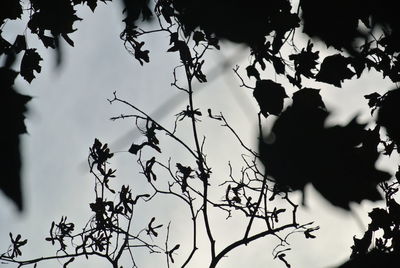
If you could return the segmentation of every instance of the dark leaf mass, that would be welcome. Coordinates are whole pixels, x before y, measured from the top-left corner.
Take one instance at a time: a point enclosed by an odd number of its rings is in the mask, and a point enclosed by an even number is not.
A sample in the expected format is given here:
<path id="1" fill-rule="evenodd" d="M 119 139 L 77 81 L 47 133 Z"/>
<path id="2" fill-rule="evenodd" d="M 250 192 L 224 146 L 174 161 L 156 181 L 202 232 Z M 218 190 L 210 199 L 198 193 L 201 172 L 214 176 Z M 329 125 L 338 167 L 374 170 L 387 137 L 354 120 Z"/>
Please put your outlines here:
<path id="1" fill-rule="evenodd" d="M 215 34 L 219 37 L 238 42 L 250 44 L 254 44 L 262 41 L 263 37 L 275 30 L 278 34 L 279 38 L 283 38 L 284 33 L 293 27 L 297 27 L 299 23 L 299 19 L 296 14 L 292 13 L 290 1 L 286 0 L 279 0 L 267 2 L 263 1 L 253 1 L 250 6 L 246 1 L 231 1 L 225 0 L 219 1 L 205 0 L 207 1 L 185 0 L 174 0 L 173 5 L 178 13 L 177 18 L 181 21 L 184 26 L 184 31 L 187 33 L 193 32 L 198 26 L 206 32 Z"/>
<path id="2" fill-rule="evenodd" d="M 372 130 L 365 130 L 364 125 L 360 124 L 354 119 L 345 126 L 324 127 L 328 112 L 324 109 L 324 105 L 316 90 L 310 89 L 304 89 L 294 94 L 292 106 L 287 108 L 276 121 L 266 142 L 261 142 L 260 147 L 262 158 L 266 166 L 266 173 L 274 178 L 278 184 L 287 185 L 293 189 L 303 191 L 306 184 L 310 183 L 328 200 L 334 205 L 349 209 L 349 202 L 359 202 L 365 199 L 374 200 L 380 200 L 381 196 L 376 188 L 379 183 L 390 178 L 388 173 L 376 169 L 375 164 L 379 154 L 376 148 L 380 141 L 379 136 L 379 126 Z M 305 94 L 311 97 L 304 98 Z"/>
<path id="3" fill-rule="evenodd" d="M 256 69 L 254 65 L 250 65 L 246 67 L 246 71 L 247 75 L 249 78 L 253 76 L 257 81 L 260 80 L 260 75 L 257 69 Z"/>

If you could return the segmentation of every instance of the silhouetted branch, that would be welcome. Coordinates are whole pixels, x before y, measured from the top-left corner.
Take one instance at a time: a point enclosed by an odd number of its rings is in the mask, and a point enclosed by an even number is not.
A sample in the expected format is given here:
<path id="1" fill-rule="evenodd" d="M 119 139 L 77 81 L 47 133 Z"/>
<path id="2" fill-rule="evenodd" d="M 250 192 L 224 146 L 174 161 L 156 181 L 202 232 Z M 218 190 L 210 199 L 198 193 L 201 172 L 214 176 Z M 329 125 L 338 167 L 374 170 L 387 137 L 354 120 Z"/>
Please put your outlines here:
<path id="1" fill-rule="evenodd" d="M 188 151 L 190 153 L 194 156 L 197 157 L 197 156 L 192 149 L 188 146 L 181 140 L 178 138 L 171 132 L 158 123 L 144 112 L 135 106 L 128 102 L 117 97 L 116 92 L 114 92 L 114 98 L 108 101 L 111 103 L 115 102 L 115 101 L 123 103 L 137 111 L 142 114 L 148 119 L 152 122 L 154 123 L 162 129 L 167 134 L 174 139 L 179 143 L 185 147 Z M 124 117 L 119 117 L 122 118 Z"/>

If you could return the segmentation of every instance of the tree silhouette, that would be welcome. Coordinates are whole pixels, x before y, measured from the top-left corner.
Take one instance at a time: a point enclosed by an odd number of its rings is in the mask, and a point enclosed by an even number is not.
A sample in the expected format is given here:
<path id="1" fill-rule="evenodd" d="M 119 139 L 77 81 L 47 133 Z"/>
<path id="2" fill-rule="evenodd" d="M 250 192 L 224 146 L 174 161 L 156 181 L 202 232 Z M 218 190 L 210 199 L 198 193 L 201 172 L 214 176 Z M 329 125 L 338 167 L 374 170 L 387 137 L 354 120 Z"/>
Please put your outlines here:
<path id="1" fill-rule="evenodd" d="M 181 249 L 181 244 L 169 245 L 169 224 L 160 224 L 155 215 L 138 234 L 131 234 L 131 223 L 134 219 L 133 211 L 138 202 L 149 203 L 156 196 L 174 196 L 186 205 L 191 215 L 193 243 L 189 254 L 180 266 L 188 266 L 198 249 L 196 244 L 200 218 L 209 243 L 210 257 L 209 267 L 215 267 L 226 254 L 240 246 L 269 235 L 278 237 L 281 242 L 273 255 L 289 268 L 286 258 L 287 237 L 296 232 L 303 232 L 306 238 L 312 238 L 317 227 L 309 223 L 299 223 L 296 216 L 298 205 L 291 200 L 291 192 L 299 190 L 303 192 L 307 184 L 311 184 L 333 205 L 349 210 L 349 203 L 365 200 L 377 201 L 382 199 L 378 186 L 384 194 L 387 208 L 376 208 L 369 213 L 371 223 L 361 239 L 354 238 L 352 258 L 340 267 L 375 267 L 399 261 L 399 206 L 394 197 L 398 189 L 398 173 L 393 175 L 378 169 L 376 163 L 381 153 L 388 155 L 400 152 L 400 132 L 396 116 L 399 109 L 400 53 L 398 14 L 395 10 L 395 1 L 323 1 L 301 0 L 297 3 L 287 0 L 261 1 L 230 1 L 158 0 L 154 4 L 144 0 L 123 0 L 125 28 L 120 37 L 127 51 L 143 66 L 152 59 L 141 36 L 160 33 L 169 34 L 169 53 L 178 53 L 180 61 L 173 71 L 173 87 L 187 94 L 187 109 L 178 113 L 173 130 L 164 127 L 135 105 L 119 97 L 115 91 L 109 103 L 125 105 L 133 110 L 132 114 L 124 114 L 111 119 L 132 119 L 145 138 L 141 144 L 133 143 L 127 151 L 135 156 L 153 192 L 133 195 L 132 187 L 123 185 L 118 192 L 112 187 L 116 171 L 108 167 L 108 161 L 114 156 L 108 146 L 96 139 L 89 152 L 89 170 L 95 178 L 95 201 L 89 205 L 94 215 L 81 232 L 75 232 L 75 225 L 63 217 L 59 223 L 52 222 L 49 236 L 46 240 L 60 247 L 56 255 L 27 260 L 20 260 L 21 249 L 28 241 L 10 234 L 11 248 L 0 256 L 2 260 L 23 266 L 53 259 L 65 260 L 65 266 L 73 262 L 75 258 L 96 255 L 104 258 L 114 267 L 119 267 L 122 256 L 129 252 L 132 267 L 137 267 L 132 248 L 137 247 L 147 248 L 151 253 L 161 252 L 165 254 L 168 267 L 175 263 L 174 255 Z M 45 48 L 55 49 L 61 61 L 60 41 L 74 47 L 74 42 L 69 35 L 76 30 L 75 25 L 80 19 L 76 14 L 77 5 L 87 5 L 94 13 L 98 4 L 98 0 L 32 0 L 24 2 L 17 0 L 5 0 L 0 5 L 0 55 L 3 59 L 3 65 L 0 69 L 0 81 L 5 119 L 1 138 L 7 143 L 1 157 L 2 169 L 0 187 L 22 211 L 23 201 L 21 192 L 19 136 L 27 131 L 24 122 L 25 106 L 30 97 L 19 94 L 13 85 L 18 74 L 29 83 L 41 72 L 41 55 L 27 44 L 26 33 L 15 36 L 14 41 L 3 38 L 2 28 L 10 20 L 19 20 L 25 12 L 28 16 L 27 29 L 40 40 Z M 221 39 L 249 46 L 251 58 L 245 69 L 248 79 L 243 78 L 237 66 L 234 70 L 243 86 L 251 90 L 259 108 L 259 149 L 255 150 L 247 146 L 223 116 L 208 110 L 208 118 L 194 103 L 194 82 L 207 83 L 207 73 L 203 73 L 204 57 L 209 49 L 219 50 Z M 394 88 L 381 95 L 376 92 L 364 96 L 373 114 L 378 114 L 371 128 L 355 119 L 345 125 L 327 126 L 326 121 L 330 114 L 320 94 L 325 83 L 340 88 L 346 80 L 358 79 L 373 69 L 392 80 Z M 216 185 L 212 183 L 212 171 L 203 148 L 204 142 L 199 134 L 198 123 L 205 118 L 221 123 L 230 131 L 246 154 L 243 158 L 242 179 L 236 179 L 231 168 L 230 179 L 220 182 L 225 198 L 217 200 L 209 192 Z M 241 238 L 218 250 L 209 214 L 211 206 L 231 218 L 236 210 L 248 221 Z M 190 163 L 161 162 L 155 155 L 148 157 L 147 151 L 164 154 L 158 136 L 162 132 L 185 149 L 192 159 Z M 177 133 L 181 121 L 190 121 L 194 145 L 189 144 L 181 139 Z M 283 77 L 294 86 L 291 90 L 265 76 L 267 68 L 273 69 L 277 75 Z M 300 29 L 311 39 L 304 48 L 297 48 L 295 35 Z M 332 48 L 323 59 L 313 45 L 317 40 Z M 144 20 L 157 20 L 158 29 L 145 30 L 139 27 Z M 276 116 L 269 134 L 262 133 L 262 122 Z M 157 168 L 170 175 L 168 185 L 159 184 Z M 157 237 L 162 228 L 166 233 L 165 245 L 150 240 Z M 285 206 L 277 207 L 273 203 L 277 197 L 285 201 Z M 177 72 L 182 73 L 187 81 L 183 86 L 177 78 Z M 262 230 L 254 229 L 254 221 L 265 222 Z M 384 234 L 373 241 L 371 235 L 382 229 Z M 71 244 L 73 251 L 67 250 L 67 242 Z M 19 63 L 19 71 L 13 69 Z"/>

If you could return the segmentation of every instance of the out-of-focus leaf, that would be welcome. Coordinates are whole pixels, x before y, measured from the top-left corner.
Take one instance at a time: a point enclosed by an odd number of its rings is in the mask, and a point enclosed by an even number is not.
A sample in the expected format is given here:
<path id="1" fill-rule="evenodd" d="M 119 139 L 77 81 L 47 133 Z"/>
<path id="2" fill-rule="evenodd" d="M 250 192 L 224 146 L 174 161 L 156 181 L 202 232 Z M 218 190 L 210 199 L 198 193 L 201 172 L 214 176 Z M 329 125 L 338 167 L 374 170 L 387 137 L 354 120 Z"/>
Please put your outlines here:
<path id="1" fill-rule="evenodd" d="M 26 50 L 27 47 L 25 37 L 24 35 L 18 35 L 16 38 L 16 39 L 13 45 L 15 52 L 16 53 L 18 53 L 22 51 L 22 50 Z"/>
<path id="2" fill-rule="evenodd" d="M 303 103 L 298 94 L 294 99 L 293 105 L 285 110 L 276 121 L 272 129 L 271 137 L 265 142 L 261 142 L 260 147 L 261 156 L 266 168 L 267 175 L 272 176 L 279 184 L 288 186 L 294 190 L 299 190 L 303 191 L 306 184 L 310 183 L 328 200 L 335 205 L 349 210 L 349 202 L 359 202 L 365 199 L 376 201 L 382 198 L 377 189 L 377 184 L 390 178 L 390 174 L 375 168 L 375 164 L 379 156 L 377 149 L 379 142 L 379 128 L 372 130 L 364 130 L 365 125 L 357 123 L 356 118 L 344 126 L 324 127 L 328 114 L 317 97 L 308 105 Z M 315 94 L 315 92 L 308 90 L 308 93 Z"/>
<path id="3" fill-rule="evenodd" d="M 20 134 L 26 133 L 26 129 L 24 121 L 26 109 L 26 104 L 31 98 L 27 96 L 17 93 L 13 87 L 14 81 L 18 73 L 12 70 L 2 67 L 0 70 L 0 99 L 3 100 L 3 105 L 0 106 L 0 113 L 6 115 L 3 120 L 3 124 L 4 128 L 0 132 L 0 136 L 3 143 L 2 153 L 0 159 L 1 168 L 3 171 L 0 176 L 0 188 L 8 197 L 12 199 L 21 211 L 23 206 L 21 184 L 21 177 L 20 173 L 21 167 L 21 160 L 19 138 Z"/>

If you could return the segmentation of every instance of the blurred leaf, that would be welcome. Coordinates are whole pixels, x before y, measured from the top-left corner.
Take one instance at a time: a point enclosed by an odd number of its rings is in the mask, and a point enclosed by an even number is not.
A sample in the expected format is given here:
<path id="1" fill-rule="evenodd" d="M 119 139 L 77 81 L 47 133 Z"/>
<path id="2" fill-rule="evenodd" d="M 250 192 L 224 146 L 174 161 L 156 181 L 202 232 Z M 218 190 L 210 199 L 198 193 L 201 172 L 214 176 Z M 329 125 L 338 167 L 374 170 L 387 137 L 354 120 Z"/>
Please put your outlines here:
<path id="1" fill-rule="evenodd" d="M 1 26 L 4 20 L 9 19 L 14 20 L 20 18 L 23 12 L 21 4 L 19 0 L 1 0 L 0 17 L 0 26 Z"/>
<path id="2" fill-rule="evenodd" d="M 303 191 L 306 184 L 310 183 L 329 201 L 334 205 L 349 209 L 349 202 L 360 202 L 365 199 L 376 201 L 382 198 L 377 189 L 377 184 L 390 178 L 390 174 L 375 168 L 375 164 L 379 156 L 377 149 L 379 142 L 379 128 L 372 130 L 364 130 L 364 125 L 357 123 L 355 118 L 345 126 L 324 127 L 328 113 L 322 108 L 322 104 L 318 101 L 309 106 L 298 104 L 299 98 L 295 97 L 293 106 L 286 109 L 275 122 L 268 142 L 261 142 L 260 149 L 263 161 L 266 167 L 266 174 L 275 178 L 278 184 L 290 186 L 294 190 L 299 190 Z"/>
<path id="3" fill-rule="evenodd" d="M 0 188 L 8 197 L 12 199 L 20 210 L 22 210 L 23 204 L 22 197 L 21 180 L 20 169 L 21 171 L 20 139 L 19 135 L 25 133 L 26 133 L 26 127 L 24 122 L 25 118 L 25 114 L 27 110 L 26 105 L 31 98 L 31 97 L 17 93 L 13 87 L 14 81 L 18 73 L 12 70 L 0 66 L 0 97 L 3 102 L 0 109 L 1 114 L 6 115 L 3 120 L 3 126 L 5 126 L 0 133 L 1 140 L 3 141 L 3 151 L 0 157 L 1 168 L 3 171 L 0 177 Z"/>

